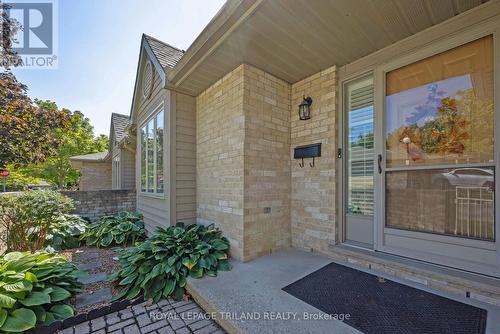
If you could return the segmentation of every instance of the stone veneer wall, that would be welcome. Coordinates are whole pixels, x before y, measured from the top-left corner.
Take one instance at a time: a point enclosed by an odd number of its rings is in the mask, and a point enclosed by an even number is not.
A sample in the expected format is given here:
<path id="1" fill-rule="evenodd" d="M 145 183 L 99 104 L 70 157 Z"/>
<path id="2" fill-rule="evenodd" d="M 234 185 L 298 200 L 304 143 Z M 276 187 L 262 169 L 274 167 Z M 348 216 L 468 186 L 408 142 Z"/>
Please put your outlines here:
<path id="1" fill-rule="evenodd" d="M 243 228 L 244 154 L 243 150 L 244 136 L 243 89 L 243 66 L 240 66 L 215 83 L 196 98 L 196 134 L 197 138 L 196 161 L 196 176 L 197 221 L 203 224 L 214 223 L 219 226 L 231 243 L 231 255 L 238 259 L 243 260 Z"/>
<path id="2" fill-rule="evenodd" d="M 122 211 L 136 211 L 136 195 L 135 190 L 100 190 L 98 191 L 62 191 L 61 193 L 69 197 L 74 200 L 75 207 L 74 214 L 77 214 L 83 217 L 87 217 L 92 220 L 95 220 L 101 216 L 106 215 L 116 214 Z"/>
<path id="3" fill-rule="evenodd" d="M 290 84 L 274 77 L 257 68 L 247 65 L 243 65 L 244 73 L 244 96 L 245 132 L 244 155 L 244 259 L 249 260 L 276 250 L 286 248 L 291 245 L 290 215 L 290 161 L 289 157 L 290 137 Z"/>
<path id="4" fill-rule="evenodd" d="M 291 170 L 291 217 L 292 245 L 299 248 L 328 253 L 328 243 L 337 240 L 335 224 L 336 220 L 335 211 L 335 154 L 336 132 L 335 128 L 336 110 L 336 67 L 331 67 L 302 80 L 292 85 L 291 132 L 291 145 L 290 152 L 292 161 Z M 314 143 L 322 143 L 322 156 L 315 159 L 315 168 L 310 168 L 308 159 L 304 168 L 299 167 L 298 160 L 293 160 L 293 147 Z M 311 119 L 304 121 L 299 120 L 298 107 L 304 95 L 312 97 Z"/>

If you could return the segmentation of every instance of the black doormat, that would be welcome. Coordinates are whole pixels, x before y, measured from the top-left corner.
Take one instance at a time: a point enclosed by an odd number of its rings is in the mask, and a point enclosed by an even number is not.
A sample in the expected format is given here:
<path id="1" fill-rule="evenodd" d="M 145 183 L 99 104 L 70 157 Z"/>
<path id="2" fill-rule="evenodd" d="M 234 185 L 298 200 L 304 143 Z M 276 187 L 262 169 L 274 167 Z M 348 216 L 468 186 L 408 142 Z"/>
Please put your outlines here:
<path id="1" fill-rule="evenodd" d="M 328 314 L 340 316 L 350 314 L 349 319 L 343 321 L 351 326 L 367 334 L 395 333 L 393 334 L 443 334 L 447 333 L 460 334 L 485 334 L 487 311 L 479 308 L 436 295 L 388 280 L 379 280 L 376 276 L 338 264 L 331 263 L 282 289 L 288 293 Z"/>

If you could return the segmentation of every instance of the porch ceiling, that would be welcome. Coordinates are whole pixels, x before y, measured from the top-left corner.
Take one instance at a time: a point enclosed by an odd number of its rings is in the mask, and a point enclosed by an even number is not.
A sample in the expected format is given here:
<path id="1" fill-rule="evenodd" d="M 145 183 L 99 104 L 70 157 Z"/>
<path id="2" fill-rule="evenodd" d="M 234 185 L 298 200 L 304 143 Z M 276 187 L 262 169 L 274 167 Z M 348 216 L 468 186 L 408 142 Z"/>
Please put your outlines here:
<path id="1" fill-rule="evenodd" d="M 342 66 L 414 34 L 482 4 L 488 0 L 323 0 L 319 1 L 301 0 L 229 0 L 217 15 L 188 50 L 177 66 L 168 75 L 169 85 L 193 95 L 197 95 L 221 77 L 243 62 L 251 64 L 288 82 L 293 83 L 332 65 Z"/>

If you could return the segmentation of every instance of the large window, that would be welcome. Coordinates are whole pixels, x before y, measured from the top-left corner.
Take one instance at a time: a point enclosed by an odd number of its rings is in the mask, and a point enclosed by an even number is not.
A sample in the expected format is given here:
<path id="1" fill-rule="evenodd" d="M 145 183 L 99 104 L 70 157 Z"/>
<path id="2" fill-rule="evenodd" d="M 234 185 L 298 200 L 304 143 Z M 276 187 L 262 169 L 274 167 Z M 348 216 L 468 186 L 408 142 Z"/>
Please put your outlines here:
<path id="1" fill-rule="evenodd" d="M 389 72 L 386 77 L 385 123 L 386 145 L 386 223 L 388 227 L 494 241 L 494 195 L 495 189 L 493 75 L 493 36 L 488 36 Z"/>
<path id="2" fill-rule="evenodd" d="M 141 136 L 141 192 L 156 194 L 164 194 L 164 164 L 163 160 L 164 136 L 164 112 L 161 110 L 144 124 L 141 128 L 140 134 Z"/>

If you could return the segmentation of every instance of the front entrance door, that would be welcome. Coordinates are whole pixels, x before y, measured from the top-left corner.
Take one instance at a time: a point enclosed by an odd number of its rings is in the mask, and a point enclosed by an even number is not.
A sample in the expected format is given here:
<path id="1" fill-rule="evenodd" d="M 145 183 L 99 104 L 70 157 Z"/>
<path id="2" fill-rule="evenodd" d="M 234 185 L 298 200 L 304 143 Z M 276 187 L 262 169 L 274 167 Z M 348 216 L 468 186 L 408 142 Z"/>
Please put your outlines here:
<path id="1" fill-rule="evenodd" d="M 376 73 L 381 100 L 377 105 L 377 119 L 381 119 L 376 138 L 381 149 L 377 151 L 377 187 L 380 200 L 377 210 L 376 249 L 382 251 L 484 274 L 500 276 L 496 248 L 495 209 L 496 159 L 494 139 L 495 125 L 493 54 L 493 39 L 491 35 L 464 43 L 456 47 L 417 61 L 401 64 L 390 64 Z"/>
<path id="2" fill-rule="evenodd" d="M 373 79 L 371 75 L 347 83 L 344 88 L 345 94 L 345 103 L 344 114 L 346 134 L 344 139 L 345 147 L 345 162 L 344 171 L 346 176 L 345 189 L 344 217 L 345 223 L 345 242 L 367 248 L 373 248 L 374 232 L 374 105 L 374 90 Z"/>

